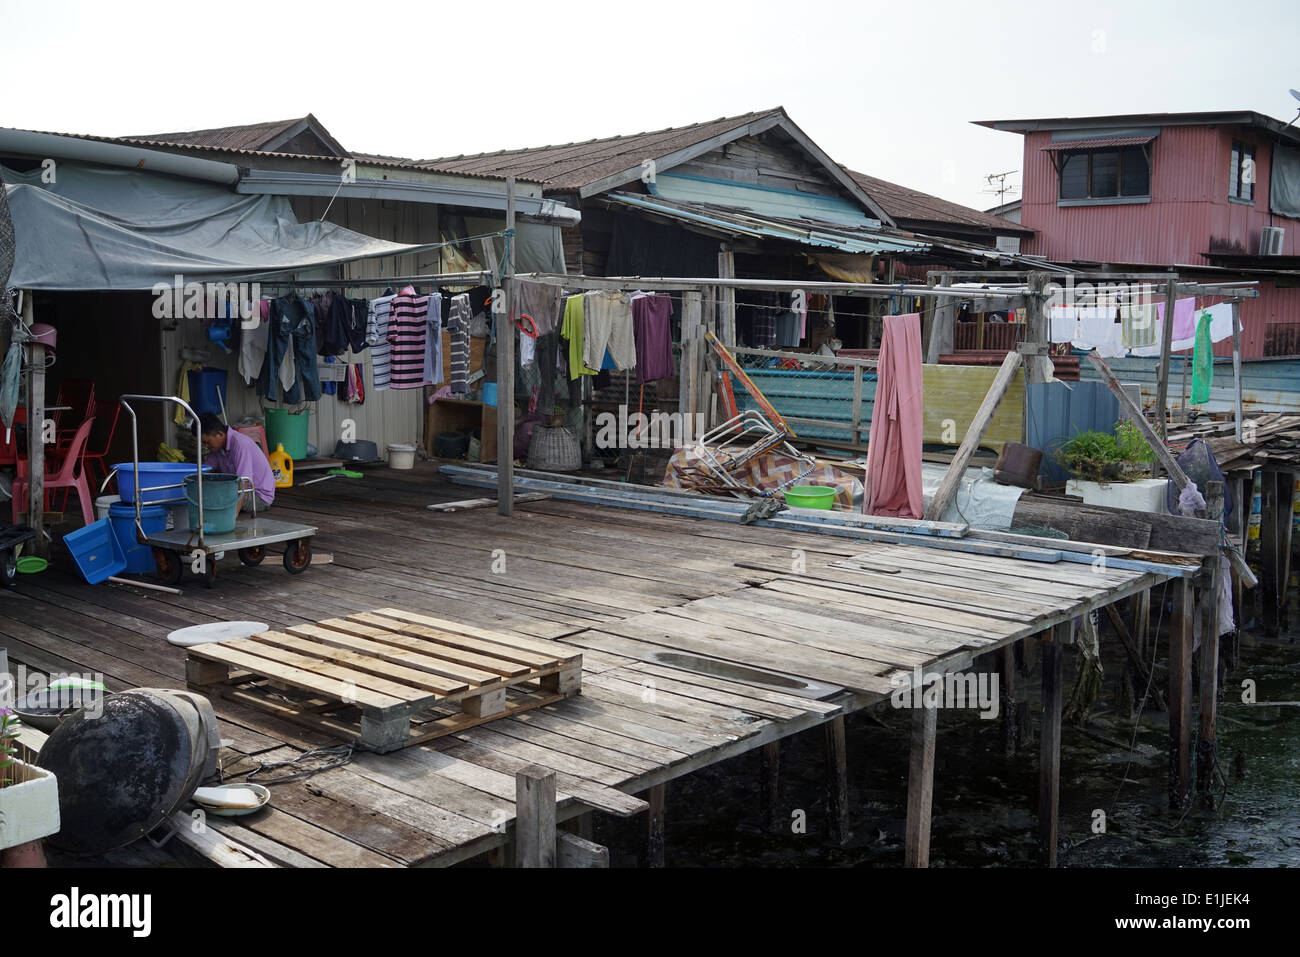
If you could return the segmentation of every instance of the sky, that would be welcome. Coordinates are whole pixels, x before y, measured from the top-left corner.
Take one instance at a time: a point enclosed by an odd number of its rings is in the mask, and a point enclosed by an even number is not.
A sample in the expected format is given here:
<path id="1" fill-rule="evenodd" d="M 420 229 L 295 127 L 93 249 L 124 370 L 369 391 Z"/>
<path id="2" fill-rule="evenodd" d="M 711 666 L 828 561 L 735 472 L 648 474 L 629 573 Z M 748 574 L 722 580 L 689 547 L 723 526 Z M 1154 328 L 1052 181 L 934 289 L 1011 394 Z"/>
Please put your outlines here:
<path id="1" fill-rule="evenodd" d="M 103 135 L 134 135 L 287 119 L 312 113 L 351 151 L 421 158 L 559 143 L 678 126 L 779 106 L 833 159 L 859 171 L 976 208 L 995 206 L 986 176 L 1021 169 L 1022 137 L 972 126 L 973 120 L 1213 110 L 1253 110 L 1288 121 L 1300 107 L 1287 90 L 1300 87 L 1300 5 L 1294 0 L 1130 0 L 1126 3 L 1062 3 L 1055 0 L 844 2 L 825 0 L 547 3 L 335 2 L 241 4 L 0 0 L 0 126 Z"/>

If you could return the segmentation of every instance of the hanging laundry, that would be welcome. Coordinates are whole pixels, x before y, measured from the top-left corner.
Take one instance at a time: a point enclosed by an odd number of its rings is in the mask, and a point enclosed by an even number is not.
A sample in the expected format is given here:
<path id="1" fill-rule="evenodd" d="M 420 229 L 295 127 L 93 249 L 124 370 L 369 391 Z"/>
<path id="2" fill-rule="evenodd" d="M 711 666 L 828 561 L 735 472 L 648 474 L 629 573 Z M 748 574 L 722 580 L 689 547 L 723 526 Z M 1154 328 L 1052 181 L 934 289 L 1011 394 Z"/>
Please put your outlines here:
<path id="1" fill-rule="evenodd" d="M 1156 334 L 1157 324 L 1157 314 L 1154 302 L 1121 308 L 1122 332 L 1122 343 L 1126 351 L 1134 351 L 1145 347 L 1158 346 L 1159 341 Z"/>
<path id="2" fill-rule="evenodd" d="M 426 318 L 426 341 L 424 357 L 424 384 L 429 385 L 437 385 L 443 381 L 442 341 L 442 317 L 443 313 L 442 296 L 438 293 L 430 294 Z"/>
<path id="3" fill-rule="evenodd" d="M 636 357 L 631 300 L 629 294 L 613 291 L 599 291 L 586 294 L 583 307 L 585 336 L 584 340 L 583 359 L 589 366 L 600 366 L 607 348 L 615 369 L 630 370 L 636 366 Z"/>
<path id="4" fill-rule="evenodd" d="M 258 380 L 257 393 L 273 401 L 281 400 L 289 404 L 320 399 L 321 391 L 317 368 L 314 309 L 300 295 L 293 293 L 271 302 L 267 354 Z M 282 389 L 283 375 L 282 365 L 287 361 L 292 361 L 295 377 L 291 386 Z M 273 370 L 281 370 L 276 376 Z"/>
<path id="5" fill-rule="evenodd" d="M 448 324 L 451 342 L 450 374 L 452 394 L 462 396 L 467 394 L 469 390 L 468 382 L 470 358 L 470 326 L 472 315 L 472 308 L 469 294 L 454 295 L 451 300 Z"/>
<path id="6" fill-rule="evenodd" d="M 189 386 L 189 371 L 203 372 L 203 364 L 198 362 L 186 361 L 181 364 L 178 378 L 176 396 L 188 404 L 190 399 Z M 173 421 L 177 424 L 183 426 L 190 420 L 189 413 L 181 406 L 177 404 L 173 416 Z"/>
<path id="7" fill-rule="evenodd" d="M 864 499 L 864 513 L 921 519 L 925 513 L 922 487 L 923 395 L 920 324 L 919 313 L 883 317 L 882 339 L 877 369 L 878 381 L 867 456 L 868 494 Z"/>
<path id="8" fill-rule="evenodd" d="M 1193 378 L 1190 399 L 1190 403 L 1194 405 L 1202 404 L 1209 401 L 1214 373 L 1214 360 L 1211 333 L 1212 314 L 1208 309 L 1200 313 L 1197 326 L 1193 359 Z"/>
<path id="9" fill-rule="evenodd" d="M 568 342 L 567 355 L 569 376 L 572 381 L 582 376 L 595 375 L 598 370 L 587 367 L 583 361 L 583 355 L 585 338 L 584 305 L 584 295 L 579 294 L 568 297 L 565 301 L 561 334 Z"/>
<path id="10" fill-rule="evenodd" d="M 520 366 L 526 368 L 532 365 L 534 361 L 537 338 L 524 329 L 518 329 L 518 351 Z"/>
<path id="11" fill-rule="evenodd" d="M 1174 341 L 1187 341 L 1194 344 L 1197 323 L 1194 297 L 1176 300 L 1174 308 L 1174 316 L 1173 337 Z M 1158 301 L 1156 305 L 1158 317 L 1163 320 L 1165 312 L 1165 302 Z"/>
<path id="12" fill-rule="evenodd" d="M 340 294 L 328 294 L 323 300 L 323 311 L 318 311 L 317 322 L 317 344 L 318 354 L 326 357 L 343 355 L 350 346 L 348 330 L 352 320 L 352 307 L 346 298 Z"/>
<path id="13" fill-rule="evenodd" d="M 559 286 L 527 280 L 520 280 L 516 282 L 515 297 L 515 313 L 517 317 L 528 316 L 533 320 L 539 337 L 555 330 L 559 322 L 561 305 L 561 292 Z"/>
<path id="14" fill-rule="evenodd" d="M 263 299 L 253 307 L 257 321 L 253 328 L 242 328 L 239 349 L 237 368 L 246 385 L 252 384 L 259 374 L 266 355 L 270 300 Z"/>
<path id="15" fill-rule="evenodd" d="M 388 390 L 390 378 L 390 345 L 387 338 L 391 305 L 394 295 L 387 295 L 370 301 L 368 310 L 366 342 L 370 346 L 372 373 L 372 387 L 375 391 Z"/>
<path id="16" fill-rule="evenodd" d="M 635 346 L 637 359 L 636 368 L 636 381 L 643 382 L 671 377 L 676 373 L 672 351 L 671 330 L 672 300 L 668 295 L 652 294 L 634 298 L 632 304 Z"/>
<path id="17" fill-rule="evenodd" d="M 369 347 L 366 340 L 369 310 L 369 303 L 365 300 L 345 299 L 349 312 L 345 330 L 349 348 L 354 355 L 358 355 Z"/>
<path id="18" fill-rule="evenodd" d="M 391 301 L 388 328 L 387 340 L 390 346 L 390 373 L 389 388 L 394 389 L 420 388 L 424 383 L 425 357 L 428 324 L 427 319 L 430 296 L 417 296 L 413 287 L 407 286 Z"/>

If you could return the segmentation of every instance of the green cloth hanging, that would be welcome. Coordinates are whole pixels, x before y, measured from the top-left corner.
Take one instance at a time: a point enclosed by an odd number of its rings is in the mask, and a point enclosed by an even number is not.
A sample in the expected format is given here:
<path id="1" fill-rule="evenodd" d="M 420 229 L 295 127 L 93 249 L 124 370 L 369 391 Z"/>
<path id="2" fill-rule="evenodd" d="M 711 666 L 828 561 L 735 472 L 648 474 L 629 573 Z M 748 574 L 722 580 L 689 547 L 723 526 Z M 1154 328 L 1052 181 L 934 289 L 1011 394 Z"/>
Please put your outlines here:
<path id="1" fill-rule="evenodd" d="M 1191 389 L 1190 403 L 1195 406 L 1209 401 L 1213 376 L 1213 347 L 1210 333 L 1211 315 L 1208 310 L 1201 312 L 1197 326 L 1193 356 L 1193 379 Z"/>

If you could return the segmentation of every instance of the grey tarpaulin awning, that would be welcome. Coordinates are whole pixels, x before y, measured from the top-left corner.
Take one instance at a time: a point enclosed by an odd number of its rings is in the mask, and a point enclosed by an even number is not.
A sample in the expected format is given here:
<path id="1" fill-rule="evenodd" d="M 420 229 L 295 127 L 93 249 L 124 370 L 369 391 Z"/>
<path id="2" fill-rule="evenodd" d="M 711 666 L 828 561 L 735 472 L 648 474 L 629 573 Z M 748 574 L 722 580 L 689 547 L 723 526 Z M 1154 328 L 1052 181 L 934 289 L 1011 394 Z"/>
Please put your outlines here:
<path id="1" fill-rule="evenodd" d="M 115 169 L 63 161 L 54 168 L 54 182 L 42 183 L 42 170 L 22 174 L 1 167 L 16 237 L 16 257 L 9 283 L 12 287 L 42 290 L 148 290 L 181 274 L 188 281 L 248 279 L 277 272 L 331 265 L 353 260 L 415 252 L 438 244 L 406 245 L 369 237 L 328 222 L 298 223 L 286 196 L 240 195 L 224 185 L 135 170 Z"/>

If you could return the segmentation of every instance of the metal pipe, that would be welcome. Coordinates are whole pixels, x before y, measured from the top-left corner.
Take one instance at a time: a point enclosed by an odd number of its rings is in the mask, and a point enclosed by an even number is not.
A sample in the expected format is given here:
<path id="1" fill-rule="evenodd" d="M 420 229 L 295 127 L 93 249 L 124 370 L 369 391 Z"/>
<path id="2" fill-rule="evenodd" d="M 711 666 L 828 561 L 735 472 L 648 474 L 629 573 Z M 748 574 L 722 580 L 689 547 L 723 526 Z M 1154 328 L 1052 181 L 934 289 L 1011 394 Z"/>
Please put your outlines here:
<path id="1" fill-rule="evenodd" d="M 114 583 L 136 587 L 178 595 L 184 594 L 181 589 L 152 583 L 127 579 L 116 576 L 110 576 L 107 580 Z"/>
<path id="2" fill-rule="evenodd" d="M 48 133 L 0 128 L 0 153 L 47 157 L 163 173 L 222 184 L 233 184 L 240 178 L 237 165 L 148 149 Z"/>

